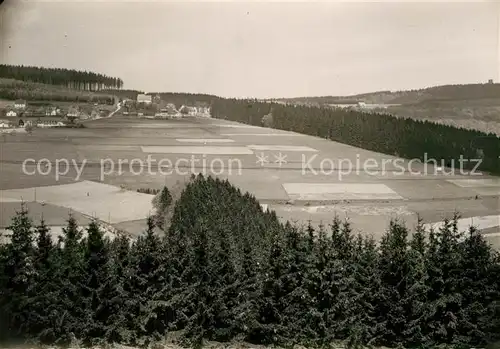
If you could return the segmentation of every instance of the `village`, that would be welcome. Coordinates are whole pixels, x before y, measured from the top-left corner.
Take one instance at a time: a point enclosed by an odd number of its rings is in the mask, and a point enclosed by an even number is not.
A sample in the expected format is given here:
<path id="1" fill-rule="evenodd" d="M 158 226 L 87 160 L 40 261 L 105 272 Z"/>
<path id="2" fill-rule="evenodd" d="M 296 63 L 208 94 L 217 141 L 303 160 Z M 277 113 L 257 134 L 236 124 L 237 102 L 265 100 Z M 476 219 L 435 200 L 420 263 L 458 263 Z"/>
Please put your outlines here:
<path id="1" fill-rule="evenodd" d="M 182 105 L 177 108 L 175 104 L 161 98 L 161 96 L 157 94 L 153 96 L 149 94 L 138 94 L 136 100 L 126 99 L 123 102 L 122 115 L 133 118 L 133 117 L 149 119 L 170 119 L 181 118 L 184 116 L 201 116 L 210 117 L 210 108 L 201 102 L 193 106 Z"/>
<path id="2" fill-rule="evenodd" d="M 170 119 L 181 118 L 187 116 L 193 116 L 210 117 L 210 108 L 206 105 L 202 104 L 191 106 L 182 105 L 178 107 L 174 104 L 164 100 L 158 95 L 153 96 L 148 94 L 138 94 L 136 100 L 127 98 L 119 101 L 114 106 L 97 104 L 86 103 L 74 104 L 62 102 L 56 105 L 50 103 L 46 103 L 33 101 L 17 100 L 8 104 L 4 108 L 0 107 L 0 128 L 2 132 L 8 132 L 14 130 L 23 130 L 27 127 L 36 127 L 40 128 L 57 127 L 62 127 L 80 125 L 82 121 L 99 119 L 108 116 L 115 111 L 125 117 L 133 118 L 156 119 Z"/>

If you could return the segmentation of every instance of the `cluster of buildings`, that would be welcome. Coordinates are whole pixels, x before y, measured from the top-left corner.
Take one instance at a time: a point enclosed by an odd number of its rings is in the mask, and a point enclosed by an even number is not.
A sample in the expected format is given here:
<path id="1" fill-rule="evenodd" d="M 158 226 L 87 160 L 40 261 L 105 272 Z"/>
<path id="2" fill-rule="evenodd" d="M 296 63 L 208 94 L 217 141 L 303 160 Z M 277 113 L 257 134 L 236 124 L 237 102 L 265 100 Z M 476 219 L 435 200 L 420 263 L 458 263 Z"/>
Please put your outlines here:
<path id="1" fill-rule="evenodd" d="M 30 120 L 24 121 L 20 118 L 17 122 L 13 122 L 8 120 L 0 120 L 0 129 L 7 129 L 19 127 L 33 126 L 41 128 L 58 127 L 63 127 L 67 125 L 62 121 L 47 120 L 41 121 L 43 120 L 34 121 Z"/>
<path id="2" fill-rule="evenodd" d="M 127 111 L 122 112 L 124 115 L 148 118 L 168 119 L 173 118 L 179 118 L 183 116 L 210 116 L 210 108 L 206 106 L 192 106 L 182 105 L 178 110 L 174 104 L 163 101 L 159 95 L 152 96 L 147 94 L 138 94 L 135 103 L 135 111 L 131 111 L 129 107 L 132 105 L 132 101 L 125 101 L 125 106 L 127 106 Z"/>
<path id="3" fill-rule="evenodd" d="M 71 106 L 64 108 L 52 105 L 44 106 L 38 106 L 28 105 L 24 100 L 17 100 L 8 108 L 2 114 L 9 118 L 19 117 L 30 118 L 42 118 L 47 117 L 53 119 L 64 119 L 68 120 L 87 119 L 91 118 L 94 119 L 108 115 L 109 111 L 99 109 L 95 106 L 89 106 L 88 108 L 76 106 Z"/>

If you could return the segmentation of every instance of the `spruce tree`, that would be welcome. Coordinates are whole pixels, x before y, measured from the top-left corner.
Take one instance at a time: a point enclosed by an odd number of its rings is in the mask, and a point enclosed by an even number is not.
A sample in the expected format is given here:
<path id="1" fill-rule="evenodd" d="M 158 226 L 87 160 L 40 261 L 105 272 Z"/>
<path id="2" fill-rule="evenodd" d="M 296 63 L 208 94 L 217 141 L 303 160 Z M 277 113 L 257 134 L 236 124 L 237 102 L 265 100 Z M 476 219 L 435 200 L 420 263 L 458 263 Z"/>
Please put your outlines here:
<path id="1" fill-rule="evenodd" d="M 28 215 L 26 205 L 22 203 L 21 208 L 12 219 L 11 224 L 6 228 L 12 232 L 11 241 L 6 252 L 8 257 L 5 270 L 6 283 L 4 291 L 4 299 L 5 303 L 2 308 L 8 319 L 7 327 L 14 338 L 26 338 L 30 321 L 30 305 L 35 296 L 36 284 L 36 276 L 34 241 L 34 231 L 31 220 Z"/>
<path id="2" fill-rule="evenodd" d="M 358 235 L 356 241 L 352 262 L 353 277 L 353 285 L 350 291 L 352 314 L 349 327 L 348 343 L 354 347 L 364 344 L 370 345 L 377 342 L 380 331 L 381 316 L 377 311 L 377 306 L 382 299 L 381 292 L 382 287 L 380 271 L 378 267 L 380 255 L 376 243 L 372 237 L 364 237 Z"/>
<path id="3" fill-rule="evenodd" d="M 288 271 L 285 240 L 281 232 L 276 232 L 273 237 L 269 258 L 266 262 L 265 271 L 263 278 L 261 294 L 261 298 L 259 302 L 258 328 L 254 334 L 261 342 L 266 344 L 273 343 L 283 343 L 284 337 L 286 326 L 283 322 L 283 310 L 284 306 L 283 301 L 287 293 L 285 289 L 284 278 Z"/>
<path id="4" fill-rule="evenodd" d="M 500 296 L 499 281 L 493 278 L 498 275 L 498 263 L 495 259 L 495 253 L 479 231 L 474 227 L 470 227 L 465 239 L 460 244 L 461 255 L 460 276 L 458 288 L 463 298 L 459 310 L 457 336 L 456 342 L 460 344 L 479 346 L 499 339 L 500 334 L 499 329 L 500 322 L 498 318 L 500 307 Z"/>
<path id="5" fill-rule="evenodd" d="M 55 297 L 56 287 L 54 277 L 54 271 L 57 266 L 54 262 L 54 247 L 50 233 L 50 229 L 45 223 L 43 216 L 40 222 L 36 229 L 35 266 L 36 270 L 35 295 L 31 305 L 31 315 L 28 323 L 30 335 L 43 342 L 52 341 L 56 339 L 43 333 L 50 329 L 52 324 L 47 312 L 51 307 Z"/>
<path id="6" fill-rule="evenodd" d="M 84 261 L 84 277 L 82 284 L 82 293 L 83 303 L 85 307 L 85 318 L 83 318 L 85 332 L 83 334 L 84 338 L 90 340 L 97 338 L 103 338 L 106 331 L 106 326 L 109 316 L 111 316 L 106 291 L 107 283 L 110 275 L 109 266 L 109 247 L 107 242 L 104 238 L 104 234 L 96 220 L 92 220 L 87 229 L 87 236 L 85 240 Z"/>
<path id="7" fill-rule="evenodd" d="M 391 221 L 389 229 L 382 239 L 381 244 L 380 270 L 382 283 L 381 294 L 382 298 L 378 308 L 379 314 L 385 314 L 385 321 L 382 336 L 383 340 L 387 343 L 403 344 L 404 340 L 403 332 L 405 331 L 405 325 L 407 320 L 405 316 L 405 310 L 403 301 L 406 297 L 408 268 L 408 232 L 406 227 L 402 224 L 396 221 Z"/>
<path id="8" fill-rule="evenodd" d="M 133 344 L 136 340 L 136 335 L 133 323 L 135 315 L 130 313 L 129 306 L 129 300 L 135 296 L 131 291 L 131 272 L 130 239 L 124 235 L 119 235 L 110 243 L 110 253 L 107 270 L 109 271 L 109 277 L 106 281 L 101 290 L 105 294 L 108 301 L 107 305 L 109 313 L 106 323 L 106 332 L 104 336 L 105 341 L 109 343 L 113 343 Z"/>
<path id="9" fill-rule="evenodd" d="M 419 217 L 416 229 L 412 236 L 407 257 L 408 266 L 407 285 L 407 289 L 403 301 L 403 306 L 405 310 L 406 321 L 404 333 L 405 343 L 409 346 L 430 345 L 431 341 L 427 332 L 427 321 L 429 314 L 428 300 L 427 297 L 429 291 L 428 284 L 428 275 L 426 267 L 426 255 L 427 251 L 426 234 L 422 219 Z"/>
<path id="10" fill-rule="evenodd" d="M 139 344 L 145 344 L 153 340 L 158 339 L 160 334 L 163 335 L 166 329 L 166 325 L 162 317 L 157 315 L 162 312 L 164 304 L 161 296 L 164 282 L 166 282 L 165 273 L 165 258 L 163 248 L 160 238 L 155 234 L 154 230 L 155 226 L 153 217 L 148 217 L 147 222 L 147 228 L 144 235 L 140 236 L 132 247 L 131 254 L 132 252 L 132 286 L 131 293 L 138 296 L 131 303 L 131 310 L 135 317 L 135 326 L 140 340 Z"/>
<path id="11" fill-rule="evenodd" d="M 156 225 L 161 228 L 165 228 L 165 220 L 168 210 L 172 203 L 172 197 L 168 187 L 164 186 L 160 193 L 156 195 L 153 201 L 153 205 L 156 211 L 155 219 L 156 221 Z"/>
<path id="12" fill-rule="evenodd" d="M 458 316 L 461 307 L 462 297 L 459 289 L 461 256 L 458 241 L 459 236 L 453 232 L 453 227 L 454 223 L 447 219 L 445 219 L 442 227 L 437 231 L 430 231 L 428 255 L 426 259 L 428 276 L 428 288 L 429 292 L 427 296 L 429 309 L 430 314 L 426 322 L 428 328 L 429 338 L 435 343 L 443 343 L 452 344 L 457 340 Z"/>
<path id="13" fill-rule="evenodd" d="M 54 310 L 59 319 L 55 324 L 55 335 L 59 336 L 60 340 L 64 342 L 68 342 L 75 338 L 79 340 L 84 338 L 85 334 L 84 327 L 87 316 L 83 291 L 85 274 L 84 246 L 82 242 L 82 238 L 83 234 L 74 216 L 70 215 L 67 222 L 67 226 L 63 230 L 63 236 L 61 241 L 63 245 L 60 256 L 60 267 L 57 272 L 58 294 L 59 307 Z"/>
<path id="14" fill-rule="evenodd" d="M 241 257 L 241 265 L 237 277 L 237 288 L 238 292 L 235 301 L 235 307 L 232 309 L 234 321 L 234 327 L 236 332 L 242 334 L 243 338 L 249 340 L 254 339 L 258 328 L 258 302 L 260 298 L 261 285 L 260 284 L 261 280 L 260 276 L 262 272 L 260 263 L 257 261 L 250 237 L 246 237 L 243 243 L 243 247 Z"/>

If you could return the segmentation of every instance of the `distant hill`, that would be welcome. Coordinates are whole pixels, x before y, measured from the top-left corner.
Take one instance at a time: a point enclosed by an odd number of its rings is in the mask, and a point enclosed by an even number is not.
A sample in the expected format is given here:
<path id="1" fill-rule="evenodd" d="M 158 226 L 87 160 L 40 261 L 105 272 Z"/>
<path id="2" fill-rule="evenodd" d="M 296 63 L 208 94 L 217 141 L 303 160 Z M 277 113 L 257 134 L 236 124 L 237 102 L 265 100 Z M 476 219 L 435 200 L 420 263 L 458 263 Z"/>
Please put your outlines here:
<path id="1" fill-rule="evenodd" d="M 277 99 L 280 101 L 292 103 L 329 104 L 353 104 L 359 102 L 364 102 L 368 104 L 416 104 L 425 102 L 440 101 L 463 100 L 472 100 L 483 99 L 500 98 L 500 84 L 489 84 L 445 85 L 415 90 L 401 91 L 381 91 L 348 96 L 329 96 L 307 97 L 287 98 Z"/>

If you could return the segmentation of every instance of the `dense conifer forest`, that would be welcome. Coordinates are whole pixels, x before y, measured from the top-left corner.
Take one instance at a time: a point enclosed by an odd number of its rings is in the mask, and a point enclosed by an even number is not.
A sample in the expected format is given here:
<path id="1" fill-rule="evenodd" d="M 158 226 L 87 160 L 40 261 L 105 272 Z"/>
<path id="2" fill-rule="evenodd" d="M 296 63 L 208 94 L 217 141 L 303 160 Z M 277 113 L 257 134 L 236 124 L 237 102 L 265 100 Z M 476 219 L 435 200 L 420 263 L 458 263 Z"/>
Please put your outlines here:
<path id="1" fill-rule="evenodd" d="M 353 235 L 350 224 L 333 217 L 331 224 L 315 231 L 311 226 L 302 228 L 280 223 L 274 212 L 263 212 L 254 197 L 235 188 L 227 182 L 201 176 L 192 178 L 176 203 L 170 227 L 161 236 L 155 235 L 155 222 L 151 217 L 143 235 L 132 241 L 123 236 L 107 241 L 97 221 L 89 224 L 85 238 L 71 215 L 61 240 L 53 243 L 43 219 L 35 226 L 24 206 L 13 219 L 11 242 L 0 246 L 0 335 L 4 342 L 29 340 L 62 344 L 77 340 L 82 344 L 113 342 L 144 346 L 176 331 L 185 345 L 198 345 L 205 339 L 222 341 L 239 340 L 267 344 L 320 346 L 340 339 L 353 346 L 361 344 L 431 348 L 444 344 L 459 348 L 482 346 L 500 339 L 500 259 L 475 229 L 464 232 L 458 231 L 456 219 L 445 221 L 442 229 L 426 232 L 420 223 L 412 234 L 401 222 L 393 221 L 379 244 L 367 235 Z M 164 189 L 157 200 L 164 200 L 170 204 L 168 190 Z"/>
<path id="2" fill-rule="evenodd" d="M 7 78 L 24 81 L 63 86 L 73 89 L 88 91 L 96 91 L 108 88 L 115 88 L 119 89 L 123 86 L 123 82 L 120 78 L 112 77 L 97 73 L 91 72 L 57 68 L 46 68 L 30 66 L 22 66 L 0 64 L 0 78 Z"/>
<path id="3" fill-rule="evenodd" d="M 159 95 L 161 99 L 169 103 L 173 103 L 178 109 L 183 105 L 190 106 L 204 106 L 208 107 L 212 102 L 213 100 L 219 98 L 213 95 L 204 94 L 184 93 L 159 93 L 153 92 L 155 93 L 149 93 L 153 96 Z"/>
<path id="4" fill-rule="evenodd" d="M 93 103 L 107 104 L 110 105 L 114 104 L 116 99 L 114 95 L 102 92 L 94 92 L 68 89 L 64 87 L 9 79 L 0 79 L 0 99 L 14 100 L 19 99 L 29 100 L 32 105 L 41 103 L 62 102 Z"/>
<path id="5" fill-rule="evenodd" d="M 480 170 L 495 174 L 500 174 L 500 138 L 491 132 L 491 134 L 423 121 L 395 117 L 390 115 L 367 113 L 351 110 L 331 109 L 309 106 L 298 106 L 259 102 L 254 100 L 214 99 L 211 106 L 211 113 L 213 117 L 222 118 L 259 126 L 265 125 L 279 129 L 292 131 L 328 139 L 362 148 L 405 158 L 424 160 L 424 153 L 430 159 L 444 160 L 450 166 L 454 160 L 454 167 L 459 168 L 460 154 L 465 159 L 481 159 Z M 471 170 L 476 166 L 476 161 L 464 162 L 463 168 Z M 267 119 L 263 121 L 263 117 L 271 112 L 272 122 Z"/>
<path id="6" fill-rule="evenodd" d="M 477 100 L 492 98 L 499 98 L 500 94 L 500 84 L 485 83 L 483 84 L 467 84 L 445 85 L 419 89 L 400 91 L 380 91 L 348 96 L 328 96 L 308 97 L 286 98 L 278 99 L 285 102 L 298 103 L 335 104 L 363 102 L 378 104 L 414 104 L 423 102 Z"/>

